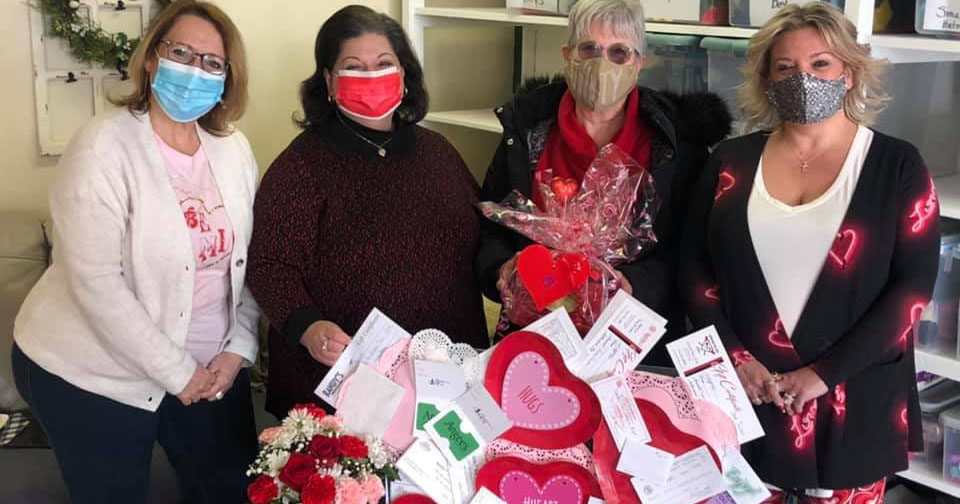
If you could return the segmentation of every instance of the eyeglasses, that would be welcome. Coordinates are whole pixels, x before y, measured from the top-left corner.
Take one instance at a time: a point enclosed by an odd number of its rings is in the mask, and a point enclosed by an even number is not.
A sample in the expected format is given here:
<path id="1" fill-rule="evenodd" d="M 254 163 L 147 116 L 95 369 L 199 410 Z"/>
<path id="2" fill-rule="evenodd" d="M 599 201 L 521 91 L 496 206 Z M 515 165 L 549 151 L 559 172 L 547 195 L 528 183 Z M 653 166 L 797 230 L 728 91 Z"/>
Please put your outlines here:
<path id="1" fill-rule="evenodd" d="M 208 73 L 215 75 L 221 75 L 225 73 L 228 66 L 227 62 L 223 57 L 213 54 L 203 54 L 196 52 L 193 48 L 186 44 L 167 40 L 160 40 L 166 47 L 166 54 L 169 59 L 182 64 L 191 65 L 199 56 L 201 63 L 201 68 Z"/>
<path id="2" fill-rule="evenodd" d="M 639 51 L 628 45 L 620 43 L 615 43 L 606 48 L 592 41 L 584 41 L 576 45 L 577 53 L 580 60 L 588 60 L 598 58 L 602 56 L 605 51 L 608 59 L 613 63 L 620 65 L 628 63 L 635 53 L 639 55 Z"/>

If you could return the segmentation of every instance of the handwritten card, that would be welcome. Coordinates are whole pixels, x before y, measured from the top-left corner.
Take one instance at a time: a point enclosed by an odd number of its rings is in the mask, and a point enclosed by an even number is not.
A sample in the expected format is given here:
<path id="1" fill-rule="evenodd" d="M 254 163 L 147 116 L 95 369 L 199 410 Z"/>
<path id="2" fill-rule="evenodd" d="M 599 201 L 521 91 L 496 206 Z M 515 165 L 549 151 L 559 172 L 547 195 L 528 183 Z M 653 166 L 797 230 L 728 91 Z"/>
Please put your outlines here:
<path id="1" fill-rule="evenodd" d="M 622 451 L 626 440 L 631 439 L 644 443 L 651 441 L 651 436 L 643 419 L 625 378 L 618 375 L 596 381 L 590 385 L 599 399 L 603 416 L 606 421 L 616 445 Z"/>
<path id="2" fill-rule="evenodd" d="M 402 400 L 405 393 L 405 389 L 366 365 L 360 364 L 355 372 L 349 377 L 350 383 L 348 390 L 341 401 L 337 413 L 343 420 L 344 425 L 347 429 L 356 433 L 372 435 L 379 438 L 383 436 Z M 376 404 L 377 408 L 371 408 L 370 404 Z"/>
<path id="3" fill-rule="evenodd" d="M 442 452 L 453 465 L 462 462 L 508 430 L 513 425 L 484 387 L 473 387 L 458 398 L 446 409 L 441 412 L 424 426 L 426 433 L 440 448 Z"/>
<path id="4" fill-rule="evenodd" d="M 454 490 L 451 484 L 450 471 L 450 465 L 438 446 L 429 439 L 422 438 L 415 441 L 399 459 L 396 465 L 402 477 L 416 485 L 433 500 L 438 503 L 455 501 Z"/>
<path id="5" fill-rule="evenodd" d="M 414 427 L 414 435 L 423 432 L 423 426 L 435 417 L 438 413 L 466 391 L 466 383 L 463 371 L 460 367 L 453 363 L 416 360 L 414 364 L 416 395 L 416 407 Z"/>
<path id="6" fill-rule="evenodd" d="M 628 439 L 623 447 L 617 467 L 618 471 L 658 485 L 664 485 L 668 481 L 675 458 L 673 454 L 633 439 Z"/>
<path id="7" fill-rule="evenodd" d="M 724 411 L 734 422 L 737 428 L 739 444 L 742 444 L 763 436 L 764 432 L 723 345 L 714 327 L 710 326 L 668 344 L 667 350 L 682 379 L 687 385 L 696 399 L 713 403 Z"/>
<path id="8" fill-rule="evenodd" d="M 956 0 L 927 0 L 924 11 L 923 22 L 923 29 L 930 30 L 954 32 L 960 32 L 960 3 Z"/>
<path id="9" fill-rule="evenodd" d="M 675 458 L 670 474 L 666 484 L 661 485 L 639 478 L 630 479 L 638 496 L 644 504 L 694 504 L 707 499 L 724 491 L 723 479 L 720 471 L 717 467 L 706 446 L 702 446 Z"/>
<path id="10" fill-rule="evenodd" d="M 506 504 L 506 502 L 501 499 L 496 495 L 491 492 L 485 487 L 481 487 L 470 502 L 470 504 Z"/>
<path id="11" fill-rule="evenodd" d="M 315 390 L 315 394 L 332 406 L 336 406 L 339 390 L 346 377 L 353 373 L 359 363 L 373 364 L 378 360 L 385 349 L 406 338 L 412 336 L 379 310 L 374 308 L 368 315 L 340 357 L 327 373 L 319 385 Z"/>
<path id="12" fill-rule="evenodd" d="M 560 308 L 553 311 L 522 329 L 526 331 L 535 332 L 542 335 L 552 342 L 560 352 L 566 366 L 572 373 L 576 374 L 576 370 L 580 367 L 587 355 L 587 350 L 583 340 L 565 309 Z"/>
<path id="13" fill-rule="evenodd" d="M 724 453 L 722 464 L 724 468 L 723 476 L 726 492 L 736 504 L 760 504 L 770 497 L 771 493 L 740 452 L 735 449 L 729 449 Z"/>
<path id="14" fill-rule="evenodd" d="M 609 376 L 622 375 L 634 369 L 650 351 L 666 331 L 667 320 L 622 290 L 619 290 L 583 340 L 588 352 L 583 365 L 574 373 L 589 383 Z"/>

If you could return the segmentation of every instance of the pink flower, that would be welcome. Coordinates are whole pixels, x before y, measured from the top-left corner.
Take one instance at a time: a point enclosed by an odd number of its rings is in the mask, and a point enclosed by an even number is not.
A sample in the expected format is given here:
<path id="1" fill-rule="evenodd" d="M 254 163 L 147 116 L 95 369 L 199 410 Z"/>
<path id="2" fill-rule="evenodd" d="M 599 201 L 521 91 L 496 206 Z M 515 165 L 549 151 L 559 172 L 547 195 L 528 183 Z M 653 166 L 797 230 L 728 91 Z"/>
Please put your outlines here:
<path id="1" fill-rule="evenodd" d="M 336 504 L 367 504 L 367 497 L 362 486 L 354 479 L 344 477 L 337 482 L 336 493 Z"/>
<path id="2" fill-rule="evenodd" d="M 319 425 L 321 429 L 339 431 L 342 429 L 342 420 L 340 417 L 332 415 L 328 415 L 319 420 Z"/>
<path id="3" fill-rule="evenodd" d="M 264 429 L 259 436 L 260 443 L 265 444 L 269 444 L 283 431 L 283 427 L 279 426 L 275 426 Z"/>
<path id="4" fill-rule="evenodd" d="M 380 478 L 374 475 L 368 475 L 362 483 L 363 490 L 366 495 L 367 501 L 370 504 L 377 504 L 384 494 L 384 488 L 380 479 Z"/>

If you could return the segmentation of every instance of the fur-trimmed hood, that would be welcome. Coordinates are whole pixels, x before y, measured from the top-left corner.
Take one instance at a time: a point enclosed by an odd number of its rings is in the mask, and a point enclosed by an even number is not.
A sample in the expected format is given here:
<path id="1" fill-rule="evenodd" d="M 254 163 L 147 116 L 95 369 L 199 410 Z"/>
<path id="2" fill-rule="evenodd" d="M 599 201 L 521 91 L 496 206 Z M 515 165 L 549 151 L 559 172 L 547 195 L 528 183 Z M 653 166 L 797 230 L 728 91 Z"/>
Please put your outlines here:
<path id="1" fill-rule="evenodd" d="M 714 145 L 728 136 L 731 131 L 732 117 L 723 99 L 714 93 L 702 92 L 679 94 L 668 91 L 657 91 L 639 86 L 642 96 L 641 105 L 648 113 L 660 111 L 672 126 L 676 135 L 696 144 L 708 147 Z M 518 89 L 511 103 L 515 115 L 524 127 L 532 129 L 541 121 L 552 119 L 556 112 L 559 101 L 566 89 L 566 82 L 562 75 L 551 77 L 535 77 L 526 79 Z"/>

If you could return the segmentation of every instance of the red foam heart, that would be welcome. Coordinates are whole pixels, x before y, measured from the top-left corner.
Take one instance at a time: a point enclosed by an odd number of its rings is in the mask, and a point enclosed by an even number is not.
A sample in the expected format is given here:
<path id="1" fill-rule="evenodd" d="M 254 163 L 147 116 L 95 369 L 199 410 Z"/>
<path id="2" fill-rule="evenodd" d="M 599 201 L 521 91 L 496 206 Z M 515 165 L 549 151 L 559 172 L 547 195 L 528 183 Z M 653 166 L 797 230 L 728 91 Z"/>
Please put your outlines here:
<path id="1" fill-rule="evenodd" d="M 407 494 L 391 500 L 391 504 L 436 504 L 435 501 L 424 495 L 416 494 Z"/>
<path id="2" fill-rule="evenodd" d="M 678 456 L 705 445 L 718 468 L 722 470 L 719 457 L 706 441 L 694 435 L 679 430 L 670 420 L 667 414 L 651 401 L 637 398 L 635 401 L 651 435 L 650 445 Z M 610 475 L 617 494 L 618 504 L 641 504 L 631 482 L 631 477 L 616 470 L 620 454 L 606 423 L 602 422 L 594 438 L 594 459 L 598 473 L 602 471 Z"/>
<path id="3" fill-rule="evenodd" d="M 855 252 L 858 240 L 856 232 L 851 229 L 846 229 L 837 233 L 835 240 L 832 245 L 829 254 L 830 257 L 841 269 L 846 270 L 849 266 Z"/>
<path id="4" fill-rule="evenodd" d="M 599 425 L 602 416 L 599 401 L 590 386 L 568 371 L 560 353 L 550 341 L 535 332 L 518 331 L 508 335 L 495 348 L 489 362 L 485 377 L 485 388 L 509 416 L 519 401 L 530 407 L 548 407 L 552 404 L 559 405 L 561 400 L 572 399 L 576 401 L 573 415 L 553 425 L 531 426 L 519 426 L 527 419 L 511 418 L 515 425 L 500 437 L 535 448 L 550 449 L 561 449 L 577 445 L 591 438 Z M 513 381 L 519 379 L 518 365 L 536 366 L 539 371 L 544 363 L 546 367 L 547 381 L 531 388 L 520 386 L 505 386 L 508 370 L 514 375 Z M 554 411 L 530 411 L 544 418 L 555 417 Z"/>
<path id="5" fill-rule="evenodd" d="M 480 468 L 476 477 L 476 488 L 485 487 L 508 504 L 523 504 L 527 502 L 555 502 L 559 504 L 586 504 L 591 496 L 601 498 L 601 493 L 598 483 L 591 473 L 584 468 L 573 463 L 560 461 L 543 464 L 535 464 L 520 458 L 510 456 L 493 459 Z"/>
<path id="6" fill-rule="evenodd" d="M 554 177 L 550 182 L 550 187 L 555 196 L 561 203 L 566 201 L 571 197 L 576 194 L 579 188 L 579 183 L 573 178 Z"/>
<path id="7" fill-rule="evenodd" d="M 579 254 L 560 254 L 555 260 L 550 250 L 542 245 L 532 245 L 525 248 L 518 257 L 518 275 L 524 286 L 530 294 L 537 309 L 542 311 L 552 303 L 567 296 L 586 282 L 590 274 L 589 264 L 585 257 Z"/>

